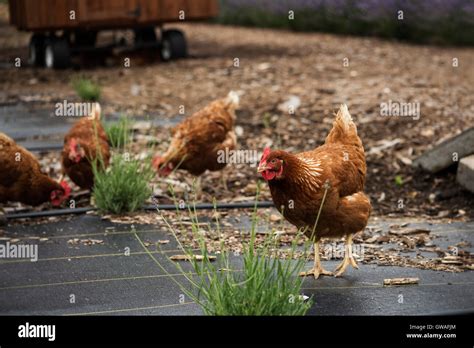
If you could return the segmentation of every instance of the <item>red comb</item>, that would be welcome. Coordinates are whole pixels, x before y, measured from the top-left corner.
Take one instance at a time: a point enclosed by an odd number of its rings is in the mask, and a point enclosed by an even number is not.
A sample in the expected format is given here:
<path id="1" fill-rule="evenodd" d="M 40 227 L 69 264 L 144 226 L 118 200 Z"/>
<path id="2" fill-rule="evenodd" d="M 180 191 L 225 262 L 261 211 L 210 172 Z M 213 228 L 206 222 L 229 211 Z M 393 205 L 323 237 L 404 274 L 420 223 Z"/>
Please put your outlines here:
<path id="1" fill-rule="evenodd" d="M 265 147 L 263 152 L 262 159 L 263 160 L 267 159 L 271 151 L 272 150 L 268 147 Z"/>
<path id="2" fill-rule="evenodd" d="M 70 195 L 71 191 L 71 189 L 67 182 L 63 180 L 63 181 L 60 182 L 60 186 L 64 189 L 65 196 L 68 197 Z"/>
<path id="3" fill-rule="evenodd" d="M 269 147 L 265 147 L 263 152 L 262 157 L 260 161 L 259 166 L 263 165 L 266 161 L 271 151 Z"/>

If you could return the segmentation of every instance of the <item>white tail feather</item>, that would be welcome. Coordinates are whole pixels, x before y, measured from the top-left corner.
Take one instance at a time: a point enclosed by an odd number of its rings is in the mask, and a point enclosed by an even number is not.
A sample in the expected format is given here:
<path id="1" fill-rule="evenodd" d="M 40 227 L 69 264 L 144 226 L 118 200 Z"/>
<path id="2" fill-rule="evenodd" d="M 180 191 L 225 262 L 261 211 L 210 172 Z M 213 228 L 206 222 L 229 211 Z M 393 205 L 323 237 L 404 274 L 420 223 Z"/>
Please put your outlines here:
<path id="1" fill-rule="evenodd" d="M 343 104 L 341 105 L 336 117 L 341 119 L 344 125 L 344 128 L 347 129 L 352 125 L 354 125 L 352 118 L 348 110 L 348 108 L 346 104 Z"/>
<path id="2" fill-rule="evenodd" d="M 226 98 L 227 103 L 232 105 L 236 108 L 239 106 L 240 102 L 240 96 L 242 93 L 237 91 L 233 91 L 233 90 L 229 92 Z"/>
<path id="3" fill-rule="evenodd" d="M 97 102 L 95 103 L 94 103 L 92 107 L 92 111 L 90 115 L 88 116 L 92 119 L 95 119 L 100 120 L 101 118 L 101 107 L 99 103 Z"/>

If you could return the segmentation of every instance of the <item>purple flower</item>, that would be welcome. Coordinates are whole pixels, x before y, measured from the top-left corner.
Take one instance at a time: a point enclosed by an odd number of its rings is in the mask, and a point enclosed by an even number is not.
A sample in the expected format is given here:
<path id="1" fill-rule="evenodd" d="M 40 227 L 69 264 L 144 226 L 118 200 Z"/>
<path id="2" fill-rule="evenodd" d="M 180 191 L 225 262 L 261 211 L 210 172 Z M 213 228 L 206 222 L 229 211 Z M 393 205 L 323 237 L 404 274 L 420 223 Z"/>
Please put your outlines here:
<path id="1" fill-rule="evenodd" d="M 237 11 L 245 9 L 254 9 L 263 11 L 272 14 L 286 14 L 291 10 L 296 12 L 301 11 L 323 11 L 332 15 L 345 15 L 350 14 L 352 18 L 359 17 L 362 19 L 377 19 L 389 17 L 396 17 L 400 9 L 404 14 L 404 20 L 409 21 L 423 19 L 429 21 L 433 21 L 453 16 L 464 16 L 468 18 L 474 18 L 474 2 L 471 0 L 261 0 L 257 1 L 253 0 L 221 0 L 224 11 Z"/>

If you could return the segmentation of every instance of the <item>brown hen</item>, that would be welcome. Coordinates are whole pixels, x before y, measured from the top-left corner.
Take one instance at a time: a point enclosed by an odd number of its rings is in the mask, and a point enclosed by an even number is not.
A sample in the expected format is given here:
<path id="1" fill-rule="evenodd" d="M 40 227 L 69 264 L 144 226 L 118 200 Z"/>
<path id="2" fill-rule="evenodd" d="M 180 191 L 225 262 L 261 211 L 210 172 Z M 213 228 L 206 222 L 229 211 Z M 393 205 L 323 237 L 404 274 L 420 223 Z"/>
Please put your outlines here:
<path id="1" fill-rule="evenodd" d="M 62 153 L 62 161 L 63 173 L 67 174 L 75 184 L 84 189 L 91 189 L 94 184 L 94 175 L 92 165 L 92 161 L 98 161 L 98 168 L 107 168 L 110 158 L 110 152 L 107 135 L 100 121 L 101 109 L 99 104 L 95 102 L 91 115 L 76 122 L 64 138 L 64 145 Z"/>
<path id="2" fill-rule="evenodd" d="M 233 151 L 236 147 L 236 136 L 234 131 L 235 111 L 239 104 L 239 96 L 236 92 L 231 91 L 226 98 L 219 99 L 214 101 L 201 110 L 195 113 L 183 121 L 172 129 L 172 137 L 171 142 L 166 153 L 161 156 L 157 155 L 153 161 L 153 165 L 160 175 L 165 176 L 169 175 L 173 170 L 178 169 L 186 170 L 193 175 L 198 177 L 207 170 L 212 171 L 217 171 L 223 169 L 226 165 L 226 161 L 219 161 L 219 156 L 226 151 Z"/>
<path id="3" fill-rule="evenodd" d="M 293 154 L 280 150 L 272 151 L 268 148 L 265 149 L 258 170 L 268 183 L 274 203 L 277 208 L 287 220 L 305 233 L 314 243 L 315 260 L 313 269 L 303 275 L 313 274 L 316 279 L 321 275 L 333 275 L 321 267 L 319 252 L 319 242 L 321 238 L 336 238 L 345 237 L 345 253 L 344 260 L 336 269 L 336 276 L 341 276 L 349 264 L 356 268 L 357 264 L 352 254 L 352 235 L 364 229 L 367 224 L 371 209 L 370 201 L 367 195 L 363 192 L 364 188 L 366 172 L 366 165 L 363 145 L 357 133 L 357 129 L 346 106 L 342 105 L 337 114 L 333 127 L 323 145 L 311 151 Z"/>
<path id="4" fill-rule="evenodd" d="M 45 202 L 51 202 L 54 206 L 58 206 L 69 197 L 70 189 L 66 182 L 58 183 L 42 172 L 39 162 L 31 153 L 24 148 L 16 144 L 14 140 L 0 132 L 0 203 L 13 202 L 20 202 L 26 204 L 35 206 Z"/>

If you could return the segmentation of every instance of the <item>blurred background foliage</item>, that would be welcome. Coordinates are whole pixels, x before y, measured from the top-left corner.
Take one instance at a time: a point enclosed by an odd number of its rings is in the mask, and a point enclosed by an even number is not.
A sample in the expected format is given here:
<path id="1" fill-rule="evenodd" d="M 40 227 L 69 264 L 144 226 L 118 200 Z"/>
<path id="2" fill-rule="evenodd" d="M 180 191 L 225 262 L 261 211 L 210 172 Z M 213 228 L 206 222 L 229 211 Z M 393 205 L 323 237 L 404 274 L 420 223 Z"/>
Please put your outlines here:
<path id="1" fill-rule="evenodd" d="M 474 45 L 474 0 L 257 0 L 220 0 L 220 14 L 217 21 L 222 24 L 289 29 L 297 31 L 316 31 L 349 35 L 377 36 L 422 43 L 449 45 Z M 295 20 L 289 20 L 289 11 L 293 11 Z M 403 19 L 399 19 L 400 11 L 403 11 Z"/>

